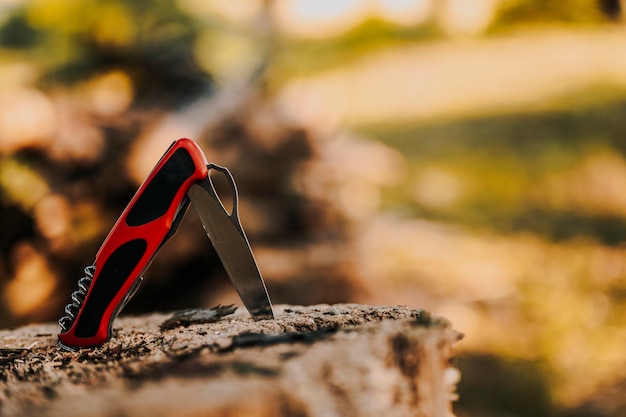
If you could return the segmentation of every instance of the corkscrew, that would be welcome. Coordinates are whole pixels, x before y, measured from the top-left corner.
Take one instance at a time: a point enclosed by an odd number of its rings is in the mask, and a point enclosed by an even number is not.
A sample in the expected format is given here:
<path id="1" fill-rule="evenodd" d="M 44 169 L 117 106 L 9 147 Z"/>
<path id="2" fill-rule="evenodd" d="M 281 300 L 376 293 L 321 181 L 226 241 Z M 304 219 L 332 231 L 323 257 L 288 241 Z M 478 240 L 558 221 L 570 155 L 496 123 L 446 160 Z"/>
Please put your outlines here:
<path id="1" fill-rule="evenodd" d="M 95 271 L 95 265 L 91 265 L 84 268 L 85 277 L 81 278 L 78 282 L 78 290 L 73 292 L 71 295 L 71 301 L 65 308 L 65 316 L 61 317 L 58 322 L 61 328 L 61 333 L 68 331 L 76 317 L 85 298 L 93 279 Z"/>
<path id="2" fill-rule="evenodd" d="M 148 267 L 160 248 L 175 234 L 189 205 L 193 205 L 201 220 L 204 228 L 240 297 L 253 318 L 257 320 L 274 318 L 270 299 L 238 216 L 238 192 L 233 178 L 228 169 L 215 164 L 209 164 L 199 145 L 190 139 L 183 138 L 173 142 L 131 200 L 113 227 L 96 255 L 95 262 L 84 269 L 85 276 L 78 280 L 78 289 L 71 294 L 71 300 L 59 322 L 61 329 L 58 338 L 59 347 L 69 351 L 101 345 L 111 338 L 113 321 L 137 291 L 143 279 L 141 275 Z M 233 194 L 232 211 L 228 212 L 215 191 L 210 174 L 213 169 L 225 175 L 230 184 Z"/>

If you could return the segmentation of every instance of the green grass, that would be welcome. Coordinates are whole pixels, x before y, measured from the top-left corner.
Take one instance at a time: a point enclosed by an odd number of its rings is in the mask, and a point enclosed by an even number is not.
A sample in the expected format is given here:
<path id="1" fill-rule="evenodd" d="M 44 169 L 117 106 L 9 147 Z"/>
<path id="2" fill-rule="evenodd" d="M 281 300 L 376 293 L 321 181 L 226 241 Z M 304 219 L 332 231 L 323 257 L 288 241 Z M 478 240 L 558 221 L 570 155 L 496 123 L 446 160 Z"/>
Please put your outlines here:
<path id="1" fill-rule="evenodd" d="M 461 224 L 470 227 L 488 228 L 505 233 L 532 232 L 557 241 L 581 237 L 588 238 L 612 245 L 626 240 L 626 219 L 609 213 L 590 213 L 568 208 L 557 209 L 532 197 L 534 189 L 548 176 L 576 168 L 592 154 L 602 151 L 615 153 L 626 158 L 626 96 L 605 95 L 601 90 L 597 100 L 573 99 L 550 109 L 450 120 L 445 120 L 398 125 L 360 127 L 361 132 L 376 138 L 400 151 L 409 163 L 411 173 L 415 175 L 424 167 L 433 166 L 454 174 L 464 183 L 469 185 L 469 191 L 458 201 L 449 207 L 434 209 L 415 201 L 405 185 L 387 191 L 387 209 L 401 210 L 417 216 Z"/>
<path id="2" fill-rule="evenodd" d="M 394 46 L 415 44 L 428 39 L 433 39 L 442 36 L 434 24 L 428 24 L 417 26 L 403 26 L 377 19 L 368 19 L 342 35 L 325 39 L 283 39 L 277 54 L 272 65 L 270 78 L 280 85 L 285 80 L 341 67 L 363 57 L 372 52 Z"/>

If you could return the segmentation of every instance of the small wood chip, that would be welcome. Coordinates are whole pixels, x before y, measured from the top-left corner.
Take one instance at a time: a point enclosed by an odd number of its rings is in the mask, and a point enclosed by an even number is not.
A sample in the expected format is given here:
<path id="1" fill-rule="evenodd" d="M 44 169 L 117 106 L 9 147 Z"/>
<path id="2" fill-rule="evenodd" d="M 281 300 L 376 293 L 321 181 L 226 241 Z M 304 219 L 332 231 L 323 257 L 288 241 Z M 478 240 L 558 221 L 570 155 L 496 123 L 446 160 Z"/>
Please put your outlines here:
<path id="1" fill-rule="evenodd" d="M 160 325 L 161 331 L 173 329 L 179 327 L 187 327 L 193 324 L 199 324 L 214 323 L 218 321 L 223 317 L 233 314 L 237 308 L 232 305 L 223 306 L 219 305 L 209 309 L 190 309 L 178 311 Z"/>
<path id="2" fill-rule="evenodd" d="M 0 348 L 0 364 L 5 364 L 17 361 L 27 355 L 30 350 L 29 348 Z"/>

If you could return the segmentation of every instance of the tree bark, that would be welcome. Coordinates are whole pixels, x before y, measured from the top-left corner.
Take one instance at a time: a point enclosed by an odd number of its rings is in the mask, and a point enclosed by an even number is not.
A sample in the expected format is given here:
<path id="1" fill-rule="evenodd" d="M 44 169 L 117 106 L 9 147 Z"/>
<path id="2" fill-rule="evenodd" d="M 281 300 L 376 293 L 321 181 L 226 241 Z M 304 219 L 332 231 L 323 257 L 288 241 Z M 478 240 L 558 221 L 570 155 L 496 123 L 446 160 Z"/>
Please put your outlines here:
<path id="1" fill-rule="evenodd" d="M 459 372 L 450 365 L 453 344 L 461 337 L 444 318 L 431 317 L 427 312 L 399 306 L 381 307 L 343 304 L 310 306 L 275 306 L 276 319 L 254 322 L 244 310 L 235 312 L 227 307 L 121 318 L 115 322 L 114 338 L 103 346 L 74 353 L 61 351 L 56 345 L 57 326 L 51 324 L 31 325 L 16 329 L 0 331 L 0 415 L 73 416 L 275 416 L 387 416 L 452 417 L 452 403 Z"/>

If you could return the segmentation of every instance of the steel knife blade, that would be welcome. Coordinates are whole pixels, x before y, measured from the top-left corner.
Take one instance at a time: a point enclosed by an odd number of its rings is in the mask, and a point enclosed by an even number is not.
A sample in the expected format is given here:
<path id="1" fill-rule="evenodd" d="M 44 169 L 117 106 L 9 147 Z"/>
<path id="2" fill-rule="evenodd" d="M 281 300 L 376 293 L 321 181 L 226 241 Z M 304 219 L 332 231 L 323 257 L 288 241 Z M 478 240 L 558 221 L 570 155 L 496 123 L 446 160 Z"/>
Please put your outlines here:
<path id="1" fill-rule="evenodd" d="M 191 186 L 187 193 L 194 207 L 200 218 L 206 233 L 213 245 L 232 283 L 235 287 L 248 311 L 255 320 L 268 319 L 274 318 L 270 299 L 247 238 L 239 220 L 238 209 L 238 193 L 233 177 L 227 168 L 214 164 L 210 164 L 206 167 L 210 170 L 205 180 L 196 183 Z M 233 194 L 232 212 L 228 213 L 221 201 L 211 181 L 210 174 L 211 168 L 224 174 L 230 183 Z"/>

